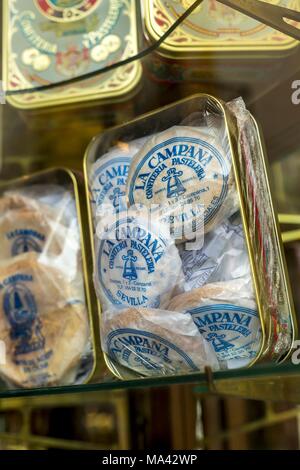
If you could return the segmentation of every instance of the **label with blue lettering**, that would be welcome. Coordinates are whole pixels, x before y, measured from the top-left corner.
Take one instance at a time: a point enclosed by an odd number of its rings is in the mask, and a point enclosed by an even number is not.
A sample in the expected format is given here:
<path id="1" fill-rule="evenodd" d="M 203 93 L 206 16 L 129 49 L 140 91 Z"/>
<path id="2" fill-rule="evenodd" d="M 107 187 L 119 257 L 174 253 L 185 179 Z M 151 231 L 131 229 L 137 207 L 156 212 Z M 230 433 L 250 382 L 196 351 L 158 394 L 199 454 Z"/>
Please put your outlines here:
<path id="1" fill-rule="evenodd" d="M 165 295 L 170 296 L 173 288 L 177 281 L 181 268 L 181 261 L 177 249 L 171 240 L 158 228 L 154 231 L 154 225 L 149 229 L 146 221 L 137 217 L 125 217 L 110 226 L 99 241 L 97 249 L 97 272 L 96 283 L 100 289 L 100 293 L 104 307 L 112 304 L 118 306 L 145 306 L 158 308 Z"/>
<path id="2" fill-rule="evenodd" d="M 180 348 L 166 339 L 159 336 L 151 332 L 128 328 L 123 329 L 117 329 L 108 334 L 106 341 L 106 350 L 110 358 L 129 368 L 146 375 L 159 375 L 179 373 L 183 371 L 186 372 L 196 372 L 198 369 L 191 358 Z"/>
<path id="3" fill-rule="evenodd" d="M 203 207 L 204 224 L 209 224 L 218 212 L 226 197 L 228 190 L 228 179 L 230 170 L 227 158 L 223 155 L 221 150 L 216 146 L 212 137 L 205 137 L 205 133 L 197 132 L 197 128 L 188 130 L 184 127 L 177 127 L 160 134 L 147 145 L 145 154 L 139 154 L 139 158 L 129 175 L 128 188 L 129 205 L 141 203 L 147 206 L 157 204 L 166 213 L 180 205 L 199 206 Z M 182 219 L 186 219 L 189 212 L 182 210 Z M 164 139 L 173 133 L 174 137 Z M 195 217 L 190 213 L 190 218 Z M 191 222 L 187 219 L 186 223 Z"/>
<path id="4" fill-rule="evenodd" d="M 5 234 L 7 240 L 11 243 L 11 247 L 10 251 L 12 256 L 16 256 L 25 253 L 32 252 L 41 253 L 46 238 L 45 235 L 35 230 L 29 229 L 17 229 L 9 232 Z"/>
<path id="5" fill-rule="evenodd" d="M 118 156 L 114 158 L 105 159 L 100 159 L 95 165 L 95 167 L 92 173 L 92 183 L 91 190 L 92 196 L 91 203 L 96 206 L 94 211 L 101 210 L 101 206 L 107 205 L 108 206 L 112 206 L 116 212 L 126 209 L 126 186 L 130 163 L 132 158 L 128 156 Z"/>
<path id="6" fill-rule="evenodd" d="M 41 385 L 40 374 L 45 375 L 49 366 L 49 361 L 53 354 L 52 350 L 46 348 L 46 339 L 43 332 L 43 326 L 35 296 L 33 292 L 33 286 L 36 281 L 31 274 L 17 273 L 5 279 L 0 283 L 0 292 L 2 299 L 2 311 L 9 327 L 9 337 L 12 343 L 9 349 L 11 355 L 10 360 L 15 366 L 20 368 L 27 378 L 22 383 L 25 387 L 27 383 Z M 3 370 L 5 374 L 6 371 L 4 364 Z M 11 380 L 15 379 L 11 373 Z"/>
<path id="7" fill-rule="evenodd" d="M 204 337 L 213 347 L 216 353 L 218 360 L 227 362 L 245 360 L 245 365 L 254 359 L 260 346 L 260 324 L 257 311 L 251 308 L 228 304 L 214 304 L 188 309 L 188 313 L 190 313 L 199 331 Z"/>
<path id="8" fill-rule="evenodd" d="M 38 314 L 36 302 L 34 296 L 29 288 L 24 283 L 18 282 L 10 285 L 5 291 L 3 301 L 3 307 L 4 313 L 10 325 L 10 338 L 15 342 L 14 351 L 14 357 L 38 351 L 44 348 L 45 342 L 42 332 L 41 323 Z"/>

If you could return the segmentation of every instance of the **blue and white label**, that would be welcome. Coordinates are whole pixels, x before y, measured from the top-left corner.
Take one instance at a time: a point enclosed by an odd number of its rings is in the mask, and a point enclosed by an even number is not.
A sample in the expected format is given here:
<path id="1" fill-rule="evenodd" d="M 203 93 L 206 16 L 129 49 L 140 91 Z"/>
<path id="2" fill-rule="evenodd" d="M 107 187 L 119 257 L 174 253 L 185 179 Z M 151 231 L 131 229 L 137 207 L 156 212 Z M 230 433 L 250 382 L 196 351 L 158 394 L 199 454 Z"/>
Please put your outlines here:
<path id="1" fill-rule="evenodd" d="M 181 349 L 166 339 L 147 331 L 142 331 L 135 329 L 125 328 L 127 329 L 116 329 L 109 334 L 106 339 L 106 346 L 107 352 L 110 358 L 120 363 L 145 375 L 151 375 L 172 374 L 184 371 L 196 372 L 198 369 L 190 357 Z"/>
<path id="2" fill-rule="evenodd" d="M 187 312 L 191 314 L 194 321 L 200 332 L 204 337 L 213 347 L 219 361 L 229 361 L 233 360 L 246 359 L 250 362 L 256 355 L 260 345 L 259 337 L 260 325 L 257 311 L 246 307 L 228 304 L 216 304 L 214 305 L 209 305 L 188 309 Z"/>
<path id="3" fill-rule="evenodd" d="M 9 335 L 11 343 L 9 360 L 15 365 L 17 375 L 17 369 L 20 369 L 22 386 L 43 386 L 50 378 L 48 371 L 49 367 L 49 362 L 53 355 L 53 350 L 46 347 L 46 338 L 43 331 L 43 325 L 42 320 L 39 314 L 39 307 L 35 296 L 33 292 L 33 285 L 37 282 L 31 274 L 17 272 L 3 280 L 0 284 L 0 292 L 2 299 L 2 312 L 9 326 Z M 9 370 L 8 376 L 14 381 L 13 371 Z M 2 369 L 5 374 L 7 374 L 5 363 Z"/>
<path id="4" fill-rule="evenodd" d="M 25 283 L 22 276 L 15 276 L 8 284 L 4 291 L 3 300 L 3 310 L 6 318 L 10 326 L 10 337 L 14 344 L 14 358 L 35 352 L 43 350 L 45 343 L 45 339 L 42 333 L 41 321 L 38 316 L 38 311 L 36 301 L 34 296 L 29 288 Z"/>
<path id="5" fill-rule="evenodd" d="M 24 253 L 33 252 L 40 253 L 42 252 L 42 248 L 46 238 L 45 235 L 35 230 L 27 229 L 18 229 L 13 231 L 6 233 L 6 238 L 11 244 L 11 255 L 16 256 Z"/>
<path id="6" fill-rule="evenodd" d="M 99 284 L 108 303 L 121 306 L 137 306 L 160 307 L 160 295 L 166 290 L 170 290 L 176 281 L 177 275 L 176 269 L 168 275 L 166 268 L 169 247 L 167 239 L 152 231 L 148 230 L 147 225 L 142 223 L 140 219 L 132 217 L 125 217 L 112 225 L 99 241 L 97 261 L 97 271 Z M 178 254 L 178 265 L 180 261 Z"/>
<path id="7" fill-rule="evenodd" d="M 208 140 L 194 137 L 197 133 L 195 129 L 188 137 L 188 131 L 182 131 L 183 136 L 173 137 L 167 140 L 160 141 L 156 138 L 158 144 L 154 146 L 144 155 L 140 158 L 133 172 L 129 175 L 128 194 L 130 205 L 141 203 L 148 206 L 154 204 L 165 207 L 167 213 L 173 207 L 184 204 L 192 206 L 204 206 L 204 224 L 208 224 L 217 214 L 228 192 L 228 186 L 229 168 L 227 159 L 222 155 L 219 149 Z M 171 131 L 166 131 L 169 136 Z M 163 135 L 159 135 L 162 140 Z"/>
<path id="8" fill-rule="evenodd" d="M 97 162 L 97 166 L 92 175 L 92 185 L 91 189 L 92 195 L 92 204 L 96 205 L 96 210 L 105 205 L 113 207 L 116 212 L 118 212 L 126 208 L 126 186 L 131 158 L 125 156 L 123 157 L 117 157 L 107 160 L 105 158 L 103 164 L 101 164 L 101 159 Z"/>

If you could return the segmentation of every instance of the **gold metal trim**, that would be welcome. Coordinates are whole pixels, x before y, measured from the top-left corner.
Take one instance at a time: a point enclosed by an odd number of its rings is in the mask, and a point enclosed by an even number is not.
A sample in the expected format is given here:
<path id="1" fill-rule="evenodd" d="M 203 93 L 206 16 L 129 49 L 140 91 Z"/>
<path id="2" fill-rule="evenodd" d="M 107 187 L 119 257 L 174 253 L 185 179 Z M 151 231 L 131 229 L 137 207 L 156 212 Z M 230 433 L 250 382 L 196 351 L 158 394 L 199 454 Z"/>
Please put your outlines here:
<path id="1" fill-rule="evenodd" d="M 275 211 L 273 203 L 274 197 L 272 196 L 271 177 L 271 173 L 269 165 L 265 155 L 267 155 L 265 145 L 262 139 L 262 131 L 261 133 L 259 125 L 252 116 L 259 138 L 259 142 L 261 153 L 263 157 L 262 161 L 264 172 L 266 176 L 266 183 L 271 200 L 270 206 L 272 213 L 272 217 L 278 250 L 279 258 L 280 256 L 279 262 L 281 266 L 283 274 L 282 278 L 287 295 L 287 299 L 289 307 L 292 332 L 293 335 L 290 349 L 284 357 L 280 361 L 280 363 L 284 362 L 290 355 L 293 347 L 293 343 L 298 335 L 298 325 L 297 318 L 293 301 L 291 286 L 289 281 L 288 270 L 286 261 L 284 253 L 283 242 L 280 228 L 278 215 Z"/>
<path id="2" fill-rule="evenodd" d="M 296 230 L 294 230 L 283 232 L 282 233 L 282 240 L 284 244 L 289 243 L 300 240 L 300 229 Z"/>
<path id="3" fill-rule="evenodd" d="M 300 214 L 278 214 L 279 223 L 283 224 L 300 225 Z"/>

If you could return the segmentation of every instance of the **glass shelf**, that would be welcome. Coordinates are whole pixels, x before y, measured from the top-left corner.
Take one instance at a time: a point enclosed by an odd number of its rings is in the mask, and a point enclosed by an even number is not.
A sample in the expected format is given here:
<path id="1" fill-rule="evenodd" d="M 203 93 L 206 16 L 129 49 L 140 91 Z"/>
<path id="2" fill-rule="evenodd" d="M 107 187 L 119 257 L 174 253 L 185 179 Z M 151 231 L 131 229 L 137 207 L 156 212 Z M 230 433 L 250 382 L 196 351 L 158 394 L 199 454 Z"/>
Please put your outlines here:
<path id="1" fill-rule="evenodd" d="M 130 120 L 140 115 L 193 94 L 201 92 L 212 94 L 227 102 L 241 95 L 261 126 L 266 143 L 268 157 L 273 167 L 275 189 L 274 194 L 278 196 L 281 210 L 286 212 L 288 204 L 282 202 L 282 184 L 282 178 L 288 178 L 287 188 L 290 188 L 289 172 L 293 173 L 293 195 L 288 191 L 287 199 L 292 198 L 293 206 L 300 209 L 299 200 L 298 179 L 292 165 L 285 165 L 286 173 L 280 166 L 280 161 L 292 155 L 299 156 L 299 140 L 300 105 L 293 104 L 291 100 L 293 81 L 299 79 L 300 57 L 300 47 L 293 54 L 265 61 L 266 66 L 260 70 L 260 77 L 247 76 L 241 68 L 236 69 L 235 80 L 224 82 L 222 70 L 225 64 L 212 54 L 210 59 L 213 72 L 209 79 L 201 77 L 201 67 L 190 81 L 178 76 L 168 76 L 164 64 L 158 64 L 157 54 L 148 54 L 141 62 L 143 69 L 143 75 L 135 96 L 125 97 L 121 101 L 103 104 L 95 101 L 84 105 L 60 106 L 43 110 L 29 111 L 17 110 L 8 104 L 0 105 L 0 137 L 2 141 L 0 156 L 0 181 L 53 167 L 62 166 L 82 171 L 84 152 L 93 137 L 107 128 Z M 271 399 L 283 399 L 286 393 L 286 400 L 300 401 L 300 367 L 287 363 L 280 365 L 258 365 L 250 369 L 217 372 L 210 376 L 203 373 L 174 377 L 166 377 L 125 381 L 119 381 L 111 377 L 97 383 L 64 387 L 29 390 L 0 390 L 0 397 L 26 397 L 124 389 L 140 387 L 154 387 L 188 383 L 196 384 L 198 392 L 225 393 L 252 398 Z M 182 60 L 182 67 L 189 68 L 189 62 Z M 292 281 L 296 286 L 298 282 L 295 277 Z M 254 65 L 252 57 L 247 59 Z"/>
<path id="2" fill-rule="evenodd" d="M 283 390 L 288 390 L 289 395 L 296 401 L 300 401 L 300 365 L 294 365 L 290 363 L 280 365 L 271 365 L 261 364 L 248 369 L 239 369 L 228 371 L 221 371 L 213 373 L 199 373 L 177 376 L 138 379 L 122 381 L 109 377 L 98 383 L 89 383 L 91 384 L 36 389 L 0 390 L 0 398 L 29 397 L 60 394 L 64 394 L 128 389 L 154 387 L 163 387 L 175 384 L 195 384 L 197 393 L 220 393 L 240 396 L 240 397 L 261 399 L 278 400 L 289 400 L 289 396 L 283 395 Z"/>

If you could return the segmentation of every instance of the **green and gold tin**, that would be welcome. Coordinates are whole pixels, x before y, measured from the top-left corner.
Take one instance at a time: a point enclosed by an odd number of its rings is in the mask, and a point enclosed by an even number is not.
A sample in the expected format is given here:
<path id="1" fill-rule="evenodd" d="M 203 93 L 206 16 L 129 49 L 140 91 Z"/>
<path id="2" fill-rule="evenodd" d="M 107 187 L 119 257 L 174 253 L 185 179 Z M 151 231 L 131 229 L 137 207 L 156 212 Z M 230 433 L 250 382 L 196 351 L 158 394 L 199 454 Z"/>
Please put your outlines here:
<path id="1" fill-rule="evenodd" d="M 297 329 L 293 301 L 291 293 L 277 217 L 273 207 L 267 163 L 258 127 L 253 117 L 252 119 L 252 146 L 247 158 L 240 153 L 241 138 L 235 116 L 223 102 L 213 96 L 205 94 L 198 94 L 140 117 L 124 125 L 111 128 L 93 139 L 86 152 L 84 167 L 87 199 L 88 204 L 91 241 L 93 245 L 96 226 L 93 216 L 92 203 L 94 196 L 89 184 L 92 165 L 112 148 L 121 147 L 136 139 L 180 125 L 187 117 L 202 112 L 213 113 L 224 125 L 232 159 L 233 172 L 240 205 L 240 209 L 251 270 L 254 290 L 261 330 L 260 345 L 257 353 L 250 365 L 263 360 L 275 362 L 282 362 L 290 353 Z M 113 374 L 122 379 L 130 379 L 138 375 L 125 368 L 114 361 L 104 353 L 106 364 Z M 98 301 L 99 318 L 101 324 L 101 305 Z M 94 267 L 96 262 L 95 249 L 93 249 Z M 272 266 L 268 262 L 272 258 Z"/>
<path id="2" fill-rule="evenodd" d="M 4 50 L 3 66 L 6 91 L 29 89 L 60 82 L 90 73 L 135 55 L 138 49 L 136 4 L 135 0 L 4 0 L 3 38 Z M 101 75 L 74 84 L 45 91 L 40 91 L 8 96 L 9 102 L 16 107 L 26 109 L 38 108 L 70 103 L 75 103 L 93 100 L 110 101 L 121 99 L 135 88 L 141 77 L 141 66 L 137 61 Z"/>

